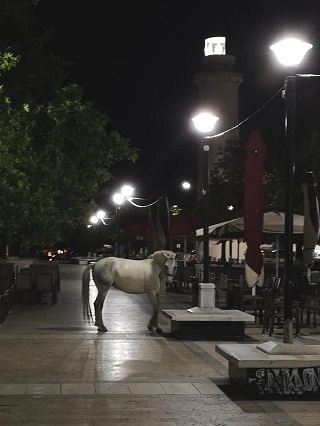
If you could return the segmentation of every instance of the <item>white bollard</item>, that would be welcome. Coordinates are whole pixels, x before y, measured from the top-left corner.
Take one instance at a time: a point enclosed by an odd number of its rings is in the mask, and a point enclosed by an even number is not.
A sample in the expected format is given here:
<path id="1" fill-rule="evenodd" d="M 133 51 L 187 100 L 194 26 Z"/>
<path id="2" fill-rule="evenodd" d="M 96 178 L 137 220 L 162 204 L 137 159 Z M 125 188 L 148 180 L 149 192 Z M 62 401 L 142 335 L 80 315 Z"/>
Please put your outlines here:
<path id="1" fill-rule="evenodd" d="M 207 308 L 211 308 L 215 307 L 215 285 L 212 283 L 200 283 L 199 286 L 199 307 Z"/>

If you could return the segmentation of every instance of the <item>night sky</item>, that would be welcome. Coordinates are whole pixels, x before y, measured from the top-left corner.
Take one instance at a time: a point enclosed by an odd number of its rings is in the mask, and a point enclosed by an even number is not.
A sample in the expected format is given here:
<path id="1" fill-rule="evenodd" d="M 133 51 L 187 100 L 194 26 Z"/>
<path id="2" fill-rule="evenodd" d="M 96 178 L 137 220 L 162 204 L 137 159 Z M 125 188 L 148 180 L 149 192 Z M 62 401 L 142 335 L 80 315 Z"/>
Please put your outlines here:
<path id="1" fill-rule="evenodd" d="M 131 140 L 133 145 L 140 149 L 139 160 L 134 164 L 121 164 L 114 170 L 115 179 L 109 186 L 116 188 L 128 180 L 136 186 L 136 196 L 153 197 L 168 192 L 171 202 L 183 201 L 179 184 L 184 178 L 195 182 L 196 170 L 196 159 L 199 152 L 199 141 L 192 129 L 190 122 L 198 103 L 198 92 L 192 78 L 199 71 L 205 38 L 222 35 L 227 37 L 227 54 L 236 56 L 236 71 L 242 73 L 244 80 L 239 89 L 240 109 L 240 121 L 251 115 L 282 86 L 286 72 L 276 62 L 269 46 L 289 31 L 297 33 L 314 45 L 304 65 L 298 71 L 302 73 L 320 73 L 320 3 L 316 1 L 247 1 L 236 4 L 227 2 L 199 1 L 193 3 L 182 1 L 166 1 L 104 2 L 100 0 L 41 0 L 37 14 L 38 25 L 55 29 L 52 40 L 47 46 L 48 51 L 58 54 L 65 60 L 72 61 L 73 65 L 70 69 L 70 80 L 85 88 L 85 100 L 93 102 L 95 108 L 108 114 L 115 129 Z"/>

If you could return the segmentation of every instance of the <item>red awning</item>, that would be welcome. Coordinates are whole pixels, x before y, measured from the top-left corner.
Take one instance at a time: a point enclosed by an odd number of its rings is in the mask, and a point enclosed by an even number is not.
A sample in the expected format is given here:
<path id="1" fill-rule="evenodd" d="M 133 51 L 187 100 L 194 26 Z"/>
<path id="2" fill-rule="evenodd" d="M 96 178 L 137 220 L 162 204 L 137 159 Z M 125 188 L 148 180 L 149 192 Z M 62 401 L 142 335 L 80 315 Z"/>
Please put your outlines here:
<path id="1" fill-rule="evenodd" d="M 203 221 L 199 214 L 194 211 L 190 209 L 182 209 L 180 213 L 174 216 L 170 216 L 170 220 L 169 235 L 171 237 L 179 237 L 186 236 L 190 237 L 196 235 L 196 231 L 199 227 L 203 226 Z"/>
<path id="2" fill-rule="evenodd" d="M 255 284 L 262 285 L 264 280 L 264 276 L 263 259 L 260 247 L 262 242 L 263 232 L 264 199 L 263 176 L 264 170 L 263 170 L 266 153 L 265 144 L 259 131 L 253 131 L 250 135 L 245 147 L 247 152 L 247 156 L 245 164 L 244 187 L 244 239 L 247 245 L 245 260 L 245 273 L 247 284 L 252 288 Z"/>
<path id="3" fill-rule="evenodd" d="M 169 237 L 189 237 L 197 235 L 195 230 L 204 225 L 201 217 L 197 213 L 190 209 L 182 209 L 179 214 L 174 216 L 170 215 Z M 130 236 L 137 236 L 148 237 L 150 228 L 149 221 L 145 221 L 140 223 L 131 225 L 123 229 L 125 235 Z"/>

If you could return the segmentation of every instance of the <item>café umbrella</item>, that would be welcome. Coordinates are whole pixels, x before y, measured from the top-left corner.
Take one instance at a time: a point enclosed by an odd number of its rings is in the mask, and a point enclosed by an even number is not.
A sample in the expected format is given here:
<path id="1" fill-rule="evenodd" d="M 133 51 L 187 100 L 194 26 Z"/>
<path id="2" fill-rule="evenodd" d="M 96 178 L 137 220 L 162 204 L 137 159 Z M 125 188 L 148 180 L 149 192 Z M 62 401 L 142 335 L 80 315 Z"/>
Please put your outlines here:
<path id="1" fill-rule="evenodd" d="M 267 236 L 274 235 L 276 246 L 276 276 L 278 276 L 279 262 L 279 237 L 284 234 L 285 226 L 285 212 L 277 212 L 271 211 L 263 214 L 263 226 L 262 230 L 263 234 Z M 215 224 L 209 226 L 209 238 L 217 240 L 223 240 L 240 239 L 244 237 L 244 217 L 230 220 Z M 304 215 L 293 214 L 293 233 L 296 235 L 302 235 L 304 231 Z M 201 228 L 196 230 L 196 238 L 201 239 L 203 235 L 203 228 Z"/>
<path id="2" fill-rule="evenodd" d="M 233 239 L 242 238 L 244 234 L 244 216 L 239 218 L 230 220 L 215 224 L 209 226 L 209 236 L 213 239 Z M 263 214 L 263 234 L 272 234 L 279 235 L 284 234 L 285 222 L 285 213 L 283 212 L 270 211 Z M 293 214 L 294 234 L 303 234 L 304 224 L 304 215 Z M 203 234 L 203 228 L 196 229 L 196 237 L 200 238 Z"/>

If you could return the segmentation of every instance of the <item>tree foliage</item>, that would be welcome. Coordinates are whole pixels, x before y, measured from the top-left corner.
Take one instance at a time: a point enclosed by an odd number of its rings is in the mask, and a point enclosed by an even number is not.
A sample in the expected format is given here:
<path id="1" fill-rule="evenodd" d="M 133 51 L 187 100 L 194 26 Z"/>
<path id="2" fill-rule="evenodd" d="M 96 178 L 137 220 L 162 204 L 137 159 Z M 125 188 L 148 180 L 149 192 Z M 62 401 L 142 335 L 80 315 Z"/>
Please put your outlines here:
<path id="1" fill-rule="evenodd" d="M 131 144 L 130 140 L 121 136 L 112 126 L 108 116 L 94 109 L 91 103 L 83 102 L 83 89 L 75 84 L 63 85 L 67 75 L 64 71 L 63 64 L 58 57 L 42 56 L 42 49 L 45 39 L 32 36 L 30 25 L 33 21 L 34 5 L 31 0 L 22 0 L 8 1 L 0 0 L 0 26 L 3 30 L 0 35 L 0 70 L 1 74 L 0 101 L 0 167 L 2 179 L 0 181 L 0 200 L 2 208 L 0 214 L 0 235 L 2 243 L 23 242 L 42 244 L 52 243 L 67 237 L 79 224 L 84 223 L 95 202 L 100 190 L 112 177 L 112 168 L 117 162 L 125 160 L 136 161 L 138 151 Z"/>

